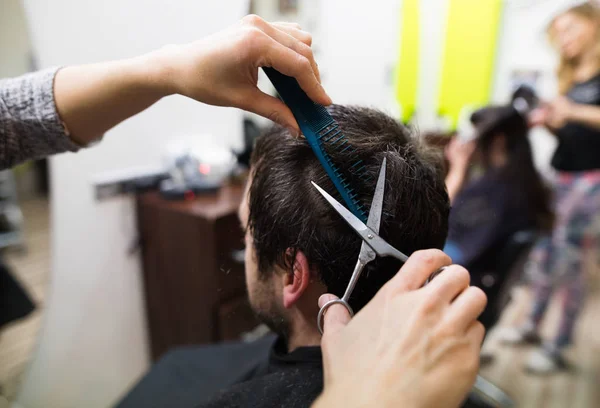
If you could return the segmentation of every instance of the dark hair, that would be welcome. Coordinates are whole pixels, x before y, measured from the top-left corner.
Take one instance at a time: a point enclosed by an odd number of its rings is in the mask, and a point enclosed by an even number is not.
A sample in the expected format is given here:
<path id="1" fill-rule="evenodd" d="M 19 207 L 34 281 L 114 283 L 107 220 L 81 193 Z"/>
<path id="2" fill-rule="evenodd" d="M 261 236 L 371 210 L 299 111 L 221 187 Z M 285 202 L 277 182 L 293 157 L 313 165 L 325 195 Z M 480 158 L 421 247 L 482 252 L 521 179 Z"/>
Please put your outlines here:
<path id="1" fill-rule="evenodd" d="M 476 126 L 479 135 L 477 143 L 478 150 L 482 153 L 484 167 L 489 167 L 489 160 L 490 150 L 494 139 L 500 134 L 505 137 L 508 162 L 501 170 L 515 188 L 515 193 L 525 195 L 518 198 L 528 206 L 539 230 L 546 231 L 551 230 L 554 218 L 550 203 L 551 191 L 544 183 L 534 165 L 532 151 L 528 136 L 529 129 L 526 117 L 511 105 L 507 106 L 492 106 L 480 109 L 472 114 L 471 121 Z"/>
<path id="2" fill-rule="evenodd" d="M 302 251 L 329 291 L 341 297 L 348 283 L 359 253 L 361 241 L 309 182 L 314 181 L 341 202 L 339 195 L 304 138 L 294 138 L 282 127 L 274 126 L 257 140 L 251 161 L 252 181 L 249 191 L 249 227 L 253 238 L 260 273 L 263 279 L 271 275 L 274 264 L 290 271 L 296 251 Z M 366 166 L 364 172 L 372 180 L 376 180 L 384 155 L 387 159 L 386 187 L 380 235 L 392 245 L 407 254 L 426 248 L 443 248 L 448 228 L 449 201 L 439 166 L 420 145 L 408 129 L 380 111 L 369 108 L 333 105 L 328 109 L 355 150 L 354 157 L 343 151 L 329 151 L 331 158 L 348 177 L 351 184 L 365 208 L 369 210 L 375 182 L 367 183 L 357 176 L 348 173 L 352 158 L 362 159 Z M 364 306 L 398 270 L 402 263 L 390 258 L 378 259 L 363 273 L 350 301 L 355 311 Z"/>

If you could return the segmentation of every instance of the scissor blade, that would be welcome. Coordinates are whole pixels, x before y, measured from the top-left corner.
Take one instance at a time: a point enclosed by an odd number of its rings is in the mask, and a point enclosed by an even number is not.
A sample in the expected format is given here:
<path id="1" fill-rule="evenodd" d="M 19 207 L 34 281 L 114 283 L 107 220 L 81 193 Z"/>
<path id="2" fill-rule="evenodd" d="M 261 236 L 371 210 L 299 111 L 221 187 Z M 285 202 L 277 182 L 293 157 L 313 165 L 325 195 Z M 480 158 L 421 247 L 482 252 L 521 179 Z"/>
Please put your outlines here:
<path id="1" fill-rule="evenodd" d="M 390 245 L 377 234 L 369 228 L 353 214 L 315 183 L 311 182 L 321 194 L 343 218 L 350 226 L 361 238 L 373 251 L 380 256 L 391 256 L 405 263 L 408 257 Z"/>
<path id="2" fill-rule="evenodd" d="M 363 240 L 358 259 L 365 263 L 373 261 L 376 257 L 376 251 L 367 243 L 368 235 L 374 236 L 376 234 L 368 228 L 364 223 L 320 187 L 316 183 L 312 182 L 315 187 L 352 228 L 356 231 Z"/>
<path id="3" fill-rule="evenodd" d="M 368 239 L 366 236 L 368 231 L 370 232 L 369 228 L 358 218 L 348 210 L 341 204 L 335 199 L 320 187 L 316 183 L 311 181 L 313 185 L 330 204 L 344 219 L 355 231 L 359 233 L 364 240 Z"/>
<path id="4" fill-rule="evenodd" d="M 367 222 L 367 226 L 376 233 L 379 234 L 382 211 L 385 187 L 386 165 L 386 158 L 384 157 L 381 167 L 378 179 L 372 201 Z"/>

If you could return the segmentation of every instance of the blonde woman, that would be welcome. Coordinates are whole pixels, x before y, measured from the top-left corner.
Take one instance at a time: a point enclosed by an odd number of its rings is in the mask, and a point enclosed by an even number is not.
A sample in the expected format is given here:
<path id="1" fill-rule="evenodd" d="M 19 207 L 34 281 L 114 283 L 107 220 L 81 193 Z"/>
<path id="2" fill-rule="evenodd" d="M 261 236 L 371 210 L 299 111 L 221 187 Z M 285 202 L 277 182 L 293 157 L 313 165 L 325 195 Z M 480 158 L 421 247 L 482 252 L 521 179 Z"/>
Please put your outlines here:
<path id="1" fill-rule="evenodd" d="M 560 291 L 563 295 L 561 322 L 556 337 L 532 353 L 526 363 L 526 370 L 538 373 L 552 372 L 565 366 L 560 351 L 572 342 L 574 326 L 582 304 L 584 288 L 583 260 L 585 251 L 600 233 L 597 222 L 600 211 L 600 8 L 590 3 L 585 3 L 569 9 L 553 19 L 548 28 L 549 37 L 560 56 L 560 63 L 557 71 L 560 96 L 533 115 L 533 122 L 547 126 L 557 137 L 559 143 L 551 163 L 557 173 L 554 191 L 556 223 L 553 233 L 541 240 L 532 253 L 532 264 L 534 268 L 534 299 L 528 321 L 519 329 L 505 333 L 505 341 L 511 343 L 539 342 L 538 327 L 544 315 L 553 291 Z"/>

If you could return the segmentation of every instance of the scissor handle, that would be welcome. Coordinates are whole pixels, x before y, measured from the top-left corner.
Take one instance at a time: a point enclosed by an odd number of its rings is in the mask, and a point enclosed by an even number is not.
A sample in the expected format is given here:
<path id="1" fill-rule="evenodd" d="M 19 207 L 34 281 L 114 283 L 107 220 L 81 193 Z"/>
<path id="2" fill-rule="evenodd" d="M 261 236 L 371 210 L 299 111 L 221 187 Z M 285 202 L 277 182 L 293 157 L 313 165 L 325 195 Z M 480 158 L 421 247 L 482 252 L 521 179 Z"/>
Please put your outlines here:
<path id="1" fill-rule="evenodd" d="M 447 267 L 445 266 L 435 272 L 431 274 L 423 286 L 425 286 L 431 282 L 434 278 L 444 271 Z"/>
<path id="2" fill-rule="evenodd" d="M 324 315 L 325 311 L 330 307 L 335 304 L 340 304 L 345 307 L 348 311 L 351 317 L 355 316 L 353 310 L 351 307 L 345 300 L 339 299 L 335 299 L 329 301 L 323 305 L 319 311 L 317 320 L 318 324 L 318 328 L 321 334 L 323 334 L 324 330 L 323 331 Z"/>
<path id="3" fill-rule="evenodd" d="M 351 317 L 355 316 L 353 310 L 346 300 L 340 299 L 334 299 L 324 304 L 319 311 L 317 319 L 318 327 L 321 334 L 323 334 L 324 312 L 330 307 L 335 304 L 340 304 L 344 306 L 348 311 Z M 435 272 L 431 274 L 425 283 L 424 286 L 428 284 L 437 276 L 447 268 L 444 266 Z"/>

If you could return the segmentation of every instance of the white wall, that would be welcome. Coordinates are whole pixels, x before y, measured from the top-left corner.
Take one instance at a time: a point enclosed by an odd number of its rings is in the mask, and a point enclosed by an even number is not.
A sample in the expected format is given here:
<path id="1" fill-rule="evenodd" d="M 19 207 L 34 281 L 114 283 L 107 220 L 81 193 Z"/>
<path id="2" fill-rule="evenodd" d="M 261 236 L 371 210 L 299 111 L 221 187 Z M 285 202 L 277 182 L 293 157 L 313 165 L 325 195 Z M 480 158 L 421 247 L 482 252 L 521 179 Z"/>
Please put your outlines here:
<path id="1" fill-rule="evenodd" d="M 375 106 L 392 114 L 396 112 L 391 78 L 392 68 L 398 58 L 401 0 L 375 0 L 367 2 L 359 0 L 329 0 L 320 4 L 319 36 L 317 44 L 321 52 L 319 63 L 323 73 L 325 87 L 336 103 L 351 103 Z M 510 95 L 510 75 L 516 69 L 535 69 L 541 71 L 540 92 L 543 97 L 550 98 L 556 94 L 553 53 L 545 41 L 544 28 L 553 13 L 559 8 L 571 3 L 571 0 L 549 0 L 537 1 L 507 0 L 505 5 L 495 71 L 493 102 L 506 103 Z M 437 101 L 439 92 L 441 64 L 448 0 L 421 0 L 421 32 L 418 101 L 416 126 L 424 131 L 441 125 L 437 115 Z M 556 144 L 552 136 L 541 130 L 535 130 L 532 134 L 536 162 L 541 169 L 547 169 L 549 160 Z"/>
<path id="2" fill-rule="evenodd" d="M 351 0 L 329 0 L 320 3 L 319 18 L 319 35 L 315 39 L 315 45 L 320 49 L 319 62 L 324 86 L 336 104 L 357 104 L 377 107 L 393 113 L 396 107 L 393 102 L 393 70 L 398 52 L 398 23 L 400 1 L 394 0 L 375 0 L 371 1 Z"/>
<path id="3" fill-rule="evenodd" d="M 23 8 L 20 0 L 0 0 L 0 78 L 4 78 L 17 76 L 27 72 L 30 68 L 30 57 L 31 45 Z"/>
<path id="4" fill-rule="evenodd" d="M 181 97 L 170 97 L 136 117 L 127 121 L 108 133 L 101 145 L 75 155 L 68 154 L 52 159 L 52 277 L 41 341 L 18 399 L 19 404 L 27 408 L 109 407 L 142 374 L 149 364 L 139 260 L 126 254 L 136 235 L 134 209 L 130 198 L 121 198 L 103 203 L 94 202 L 90 179 L 99 172 L 122 169 L 130 166 L 159 164 L 165 143 L 182 135 L 213 134 L 213 142 L 225 145 L 235 145 L 241 143 L 241 113 L 236 110 L 203 106 Z M 168 2 L 157 0 L 24 0 L 35 50 L 41 67 L 90 62 L 132 56 L 171 43 L 190 41 L 234 23 L 247 11 L 247 0 L 207 1 L 173 0 Z"/>
<path id="5" fill-rule="evenodd" d="M 320 4 L 319 36 L 317 45 L 322 52 L 319 61 L 323 74 L 324 86 L 335 102 L 345 104 L 350 103 L 376 107 L 398 117 L 399 110 L 394 95 L 394 68 L 398 60 L 400 26 L 401 0 L 375 0 L 367 2 L 356 0 L 329 0 Z M 440 67 L 447 10 L 447 0 L 420 0 L 420 54 L 416 120 L 416 125 L 423 130 L 437 126 L 436 104 L 440 81 Z"/>

